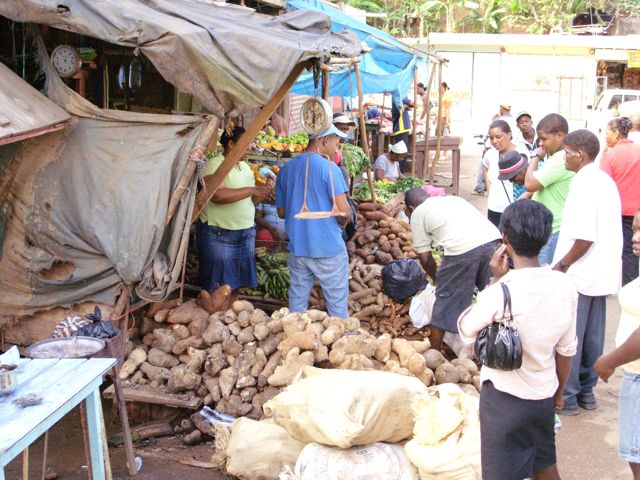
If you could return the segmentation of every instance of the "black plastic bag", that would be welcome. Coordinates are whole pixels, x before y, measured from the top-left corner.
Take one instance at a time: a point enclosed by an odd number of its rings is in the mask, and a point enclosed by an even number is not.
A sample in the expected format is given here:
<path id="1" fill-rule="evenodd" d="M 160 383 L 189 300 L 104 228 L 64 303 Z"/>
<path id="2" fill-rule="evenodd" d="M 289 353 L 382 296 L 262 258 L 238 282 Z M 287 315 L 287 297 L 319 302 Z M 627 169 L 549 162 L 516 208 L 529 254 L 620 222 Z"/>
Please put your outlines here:
<path id="1" fill-rule="evenodd" d="M 402 303 L 426 287 L 427 283 L 424 272 L 416 260 L 409 258 L 392 261 L 382 269 L 383 291 L 385 294 L 397 302 Z"/>
<path id="2" fill-rule="evenodd" d="M 94 312 L 86 315 L 87 319 L 91 320 L 92 323 L 83 327 L 73 334 L 79 336 L 84 336 L 101 339 L 108 339 L 116 337 L 120 332 L 118 328 L 113 325 L 110 321 L 103 321 L 100 308 L 96 306 Z"/>
<path id="3" fill-rule="evenodd" d="M 356 233 L 359 223 L 357 215 L 357 205 L 354 200 L 347 196 L 347 200 L 350 208 L 350 220 L 342 229 L 342 236 L 345 242 L 350 241 Z"/>
<path id="4" fill-rule="evenodd" d="M 512 325 L 513 319 L 511 307 L 511 299 L 509 290 L 505 283 L 501 283 L 504 295 L 503 316 L 500 322 L 494 322 L 480 331 L 475 341 L 474 348 L 475 356 L 481 364 L 490 368 L 506 371 L 511 371 L 521 368 L 523 354 L 521 340 L 516 329 Z M 509 316 L 507 316 L 507 308 L 509 311 Z"/>

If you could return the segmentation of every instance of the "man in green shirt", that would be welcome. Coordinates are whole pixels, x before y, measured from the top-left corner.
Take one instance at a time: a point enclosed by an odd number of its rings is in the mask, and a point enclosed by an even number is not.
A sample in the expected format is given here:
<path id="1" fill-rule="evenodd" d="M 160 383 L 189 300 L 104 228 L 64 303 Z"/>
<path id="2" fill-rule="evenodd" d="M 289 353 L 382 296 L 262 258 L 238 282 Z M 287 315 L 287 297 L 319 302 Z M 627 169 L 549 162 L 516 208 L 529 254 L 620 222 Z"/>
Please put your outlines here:
<path id="1" fill-rule="evenodd" d="M 549 265 L 552 261 L 559 234 L 564 204 L 569 191 L 569 185 L 575 173 L 565 169 L 565 165 L 563 145 L 565 137 L 568 133 L 568 124 L 565 118 L 558 114 L 552 113 L 542 118 L 537 126 L 537 131 L 540 147 L 533 151 L 525 176 L 525 187 L 528 192 L 533 192 L 532 199 L 545 205 L 553 214 L 552 233 L 549 240 L 539 253 L 540 265 Z M 538 162 L 544 159 L 544 164 L 538 171 Z"/>

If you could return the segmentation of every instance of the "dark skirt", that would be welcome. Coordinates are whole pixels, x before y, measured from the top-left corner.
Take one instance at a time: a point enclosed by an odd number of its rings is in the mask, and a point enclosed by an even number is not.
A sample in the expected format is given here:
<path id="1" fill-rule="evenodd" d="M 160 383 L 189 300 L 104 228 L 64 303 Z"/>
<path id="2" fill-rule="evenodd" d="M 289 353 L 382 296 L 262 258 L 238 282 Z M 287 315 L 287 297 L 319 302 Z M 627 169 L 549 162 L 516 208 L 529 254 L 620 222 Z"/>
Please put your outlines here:
<path id="1" fill-rule="evenodd" d="M 483 478 L 489 480 L 521 480 L 534 477 L 534 473 L 556 464 L 556 453 L 554 423 L 554 409 L 553 398 L 538 400 L 525 400 L 496 389 L 491 381 L 485 381 L 482 386 L 480 398 L 481 456 Z"/>
<path id="2" fill-rule="evenodd" d="M 234 290 L 240 287 L 256 288 L 257 284 L 255 257 L 255 241 L 256 231 L 254 227 L 248 229 L 233 231 L 209 225 L 197 220 L 196 227 L 196 238 L 199 260 L 199 281 L 200 287 L 208 291 L 213 291 L 222 285 L 227 284 Z"/>

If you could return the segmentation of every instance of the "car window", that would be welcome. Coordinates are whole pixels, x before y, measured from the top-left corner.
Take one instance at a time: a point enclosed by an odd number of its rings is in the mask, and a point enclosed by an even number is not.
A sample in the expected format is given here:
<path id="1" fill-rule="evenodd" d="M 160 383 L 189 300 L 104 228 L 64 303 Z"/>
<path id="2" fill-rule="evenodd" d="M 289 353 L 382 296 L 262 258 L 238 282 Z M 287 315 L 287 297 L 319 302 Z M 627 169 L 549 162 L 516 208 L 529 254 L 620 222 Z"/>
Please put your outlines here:
<path id="1" fill-rule="evenodd" d="M 625 94 L 624 99 L 625 102 L 630 101 L 634 101 L 638 99 L 638 96 L 636 95 L 626 95 Z"/>
<path id="2" fill-rule="evenodd" d="M 613 95 L 610 101 L 608 108 L 609 109 L 617 108 L 622 101 L 622 95 L 618 95 L 620 94 L 616 95 Z"/>

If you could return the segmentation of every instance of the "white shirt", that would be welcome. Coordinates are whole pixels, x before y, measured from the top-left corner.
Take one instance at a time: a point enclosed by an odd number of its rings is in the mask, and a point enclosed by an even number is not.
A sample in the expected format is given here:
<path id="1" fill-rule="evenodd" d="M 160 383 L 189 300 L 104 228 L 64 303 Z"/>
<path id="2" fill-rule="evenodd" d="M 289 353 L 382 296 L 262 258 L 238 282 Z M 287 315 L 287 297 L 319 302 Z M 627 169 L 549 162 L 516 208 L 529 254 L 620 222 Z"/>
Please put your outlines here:
<path id="1" fill-rule="evenodd" d="M 487 175 L 490 185 L 487 203 L 487 208 L 492 211 L 502 213 L 509 204 L 513 202 L 513 184 L 510 180 L 502 181 L 498 179 L 499 173 L 499 151 L 492 147 L 486 151 L 482 161 L 483 166 L 487 168 Z M 529 152 L 524 144 L 517 144 L 515 150 L 528 156 L 529 158 Z"/>
<path id="2" fill-rule="evenodd" d="M 571 183 L 563 211 L 559 237 L 553 261 L 553 266 L 566 255 L 576 240 L 584 240 L 594 242 L 586 253 L 567 269 L 566 273 L 574 282 L 579 293 L 590 296 L 601 296 L 616 293 L 620 283 L 622 266 L 621 261 L 622 245 L 621 204 L 619 194 L 614 182 L 607 174 L 592 163 L 587 165 L 577 172 Z"/>
<path id="3" fill-rule="evenodd" d="M 419 253 L 429 251 L 433 245 L 443 246 L 445 255 L 459 255 L 497 239 L 501 238 L 498 229 L 472 205 L 460 197 L 447 195 L 439 197 L 430 197 L 415 209 L 411 216 L 411 224 L 414 248 Z"/>
<path id="4" fill-rule="evenodd" d="M 624 286 L 618 294 L 618 298 L 621 308 L 621 314 L 615 341 L 616 347 L 621 346 L 636 329 L 640 327 L 640 277 Z M 640 359 L 637 359 L 622 366 L 624 371 L 635 374 L 640 374 Z"/>
<path id="5" fill-rule="evenodd" d="M 399 162 L 395 162 L 390 160 L 386 154 L 381 154 L 376 160 L 374 166 L 375 169 L 379 169 L 384 171 L 384 178 L 385 178 L 391 181 L 396 181 L 399 176 L 400 172 L 399 167 Z"/>
<path id="6" fill-rule="evenodd" d="M 478 294 L 477 302 L 462 313 L 457 323 L 461 338 L 467 344 L 474 342 L 479 331 L 493 322 L 503 318 L 503 292 L 499 282 L 507 284 L 511 295 L 514 321 L 515 327 L 521 339 L 523 350 L 523 359 L 521 368 L 513 371 L 505 371 L 481 367 L 481 381 L 491 380 L 496 389 L 523 399 L 538 400 L 552 397 L 559 385 L 556 373 L 555 353 L 569 357 L 575 355 L 577 347 L 576 328 L 577 300 L 578 295 L 571 281 L 560 272 L 552 271 L 550 267 L 512 269 L 496 283 L 490 286 Z"/>
<path id="7" fill-rule="evenodd" d="M 632 141 L 632 142 L 636 144 L 640 144 L 640 131 L 632 131 L 628 133 L 628 139 Z"/>

